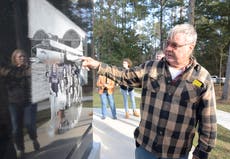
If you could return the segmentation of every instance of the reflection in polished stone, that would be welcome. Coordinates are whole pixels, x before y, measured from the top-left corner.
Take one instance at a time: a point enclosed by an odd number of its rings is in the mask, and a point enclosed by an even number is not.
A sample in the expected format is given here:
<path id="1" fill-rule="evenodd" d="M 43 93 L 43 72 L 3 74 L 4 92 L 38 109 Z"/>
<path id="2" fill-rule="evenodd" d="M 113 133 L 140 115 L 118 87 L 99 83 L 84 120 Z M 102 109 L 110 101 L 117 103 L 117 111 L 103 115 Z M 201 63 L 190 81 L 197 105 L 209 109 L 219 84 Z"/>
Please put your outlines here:
<path id="1" fill-rule="evenodd" d="M 88 107 L 83 107 L 81 113 L 81 115 L 79 119 L 77 124 L 72 128 L 62 133 L 51 136 L 49 134 L 49 117 L 45 118 L 44 118 L 43 114 L 49 114 L 49 109 L 41 110 L 41 111 L 40 115 L 38 111 L 38 121 L 41 120 L 40 123 L 44 123 L 37 128 L 38 135 L 38 139 L 40 143 L 41 147 L 39 151 L 34 151 L 33 147 L 28 135 L 25 136 L 25 146 L 26 158 L 32 158 L 30 159 L 40 158 L 44 159 L 52 157 L 58 158 L 62 159 L 67 157 L 70 153 L 75 151 L 82 146 L 83 138 L 90 138 L 88 139 L 83 139 L 86 140 L 91 140 L 92 143 L 92 115 L 89 114 L 92 112 L 92 108 Z M 43 109 L 47 107 L 48 101 L 40 103 L 39 107 L 43 107 Z M 92 100 L 90 101 L 86 101 L 88 102 L 92 102 Z M 87 149 L 87 147 L 84 148 Z"/>

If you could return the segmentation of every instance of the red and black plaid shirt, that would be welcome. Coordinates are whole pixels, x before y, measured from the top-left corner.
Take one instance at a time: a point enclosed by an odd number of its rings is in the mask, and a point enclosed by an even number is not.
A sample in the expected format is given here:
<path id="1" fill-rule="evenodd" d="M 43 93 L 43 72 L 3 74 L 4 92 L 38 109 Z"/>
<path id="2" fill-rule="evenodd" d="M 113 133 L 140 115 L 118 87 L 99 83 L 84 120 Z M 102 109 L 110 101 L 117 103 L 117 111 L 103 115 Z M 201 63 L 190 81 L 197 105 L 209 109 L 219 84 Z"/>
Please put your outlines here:
<path id="1" fill-rule="evenodd" d="M 159 157 L 164 158 L 179 158 L 187 155 L 191 149 L 195 131 L 198 130 L 199 136 L 198 144 L 193 153 L 196 156 L 201 159 L 208 158 L 208 154 L 214 146 L 217 132 L 216 115 L 216 104 L 214 88 L 210 75 L 201 65 L 197 63 L 195 59 L 191 59 L 191 63 L 183 72 L 177 80 L 172 80 L 168 67 L 168 65 L 164 58 L 160 61 L 148 61 L 145 63 L 128 71 L 124 71 L 120 68 L 101 63 L 97 74 L 102 74 L 114 80 L 118 83 L 124 85 L 128 85 L 134 87 L 142 87 L 142 94 L 140 107 L 141 115 L 141 121 L 134 133 L 136 142 L 147 150 Z"/>

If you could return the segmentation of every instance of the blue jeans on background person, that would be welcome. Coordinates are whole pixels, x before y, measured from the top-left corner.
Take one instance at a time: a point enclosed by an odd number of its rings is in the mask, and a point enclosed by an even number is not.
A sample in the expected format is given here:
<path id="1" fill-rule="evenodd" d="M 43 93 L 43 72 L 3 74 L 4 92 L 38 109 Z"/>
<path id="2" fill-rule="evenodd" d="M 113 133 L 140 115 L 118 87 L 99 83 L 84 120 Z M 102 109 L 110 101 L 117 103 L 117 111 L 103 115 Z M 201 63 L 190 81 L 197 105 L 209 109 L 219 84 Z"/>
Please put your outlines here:
<path id="1" fill-rule="evenodd" d="M 141 146 L 137 147 L 136 146 L 135 153 L 135 159 L 160 159 L 158 158 L 160 157 L 158 157 L 146 150 Z M 177 159 L 188 159 L 188 154 L 187 156 L 179 158 Z M 161 159 L 172 159 L 170 158 L 160 158 Z"/>
<path id="2" fill-rule="evenodd" d="M 16 146 L 16 150 L 24 152 L 24 143 L 23 128 L 23 124 L 24 118 L 23 120 L 24 114 L 24 104 L 14 104 L 10 103 L 9 105 L 9 109 L 11 121 L 12 127 L 12 132 L 13 142 L 14 142 Z"/>
<path id="3" fill-rule="evenodd" d="M 104 119 L 106 117 L 107 113 L 107 99 L 109 102 L 109 104 L 113 118 L 115 119 L 117 118 L 116 115 L 116 109 L 115 105 L 114 98 L 113 94 L 101 93 L 103 94 L 100 94 L 101 103 L 102 107 L 101 110 L 102 108 L 102 118 Z"/>
<path id="4" fill-rule="evenodd" d="M 37 113 L 37 105 L 36 103 L 34 104 L 29 104 L 29 106 L 25 107 L 24 114 L 24 121 L 25 127 L 26 127 L 31 140 L 35 140 L 37 137 L 36 119 Z"/>
<path id="5" fill-rule="evenodd" d="M 40 149 L 40 145 L 37 139 L 37 129 L 36 125 L 37 109 L 37 103 L 30 103 L 29 105 L 24 108 L 24 123 L 30 138 L 32 140 L 34 149 L 36 151 Z"/>
<path id="6" fill-rule="evenodd" d="M 123 102 L 125 110 L 125 112 L 128 112 L 129 111 L 128 102 L 128 95 L 130 97 L 131 105 L 132 109 L 135 110 L 136 108 L 135 98 L 134 94 L 134 90 L 130 91 L 122 89 L 119 90 L 121 91 L 123 98 Z"/>

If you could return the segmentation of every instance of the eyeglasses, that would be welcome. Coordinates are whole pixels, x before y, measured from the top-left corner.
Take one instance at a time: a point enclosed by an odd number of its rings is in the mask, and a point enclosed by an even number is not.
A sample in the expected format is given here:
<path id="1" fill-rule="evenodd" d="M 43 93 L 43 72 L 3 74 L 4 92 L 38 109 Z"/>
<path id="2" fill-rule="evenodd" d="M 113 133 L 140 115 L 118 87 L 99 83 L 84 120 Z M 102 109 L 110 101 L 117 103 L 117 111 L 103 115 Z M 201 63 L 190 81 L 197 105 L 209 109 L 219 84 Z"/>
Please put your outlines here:
<path id="1" fill-rule="evenodd" d="M 170 46 L 175 49 L 188 45 L 192 43 L 193 42 L 186 43 L 182 45 L 177 44 L 176 42 L 171 42 L 167 40 L 164 45 L 164 48 L 168 47 L 169 46 Z"/>

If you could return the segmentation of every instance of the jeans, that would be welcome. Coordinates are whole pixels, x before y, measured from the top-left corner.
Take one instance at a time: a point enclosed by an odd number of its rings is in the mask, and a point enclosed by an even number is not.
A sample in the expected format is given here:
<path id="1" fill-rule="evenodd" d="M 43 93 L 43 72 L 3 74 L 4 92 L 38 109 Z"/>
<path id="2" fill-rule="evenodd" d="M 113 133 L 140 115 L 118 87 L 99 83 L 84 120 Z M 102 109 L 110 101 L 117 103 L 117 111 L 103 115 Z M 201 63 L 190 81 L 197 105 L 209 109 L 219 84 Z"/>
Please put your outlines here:
<path id="1" fill-rule="evenodd" d="M 37 113 L 37 104 L 30 104 L 29 106 L 25 107 L 24 117 L 24 121 L 25 127 L 26 127 L 31 140 L 35 140 L 37 137 L 36 119 Z"/>
<path id="2" fill-rule="evenodd" d="M 13 103 L 9 104 L 9 110 L 11 119 L 12 127 L 12 134 L 13 140 L 16 145 L 17 150 L 24 151 L 24 144 L 23 129 L 23 125 L 24 109 L 24 104 L 11 104 Z"/>
<path id="3" fill-rule="evenodd" d="M 108 99 L 109 103 L 111 111 L 113 118 L 117 117 L 116 116 L 116 109 L 115 105 L 114 98 L 113 94 L 101 93 L 103 94 L 100 94 L 101 103 L 102 107 L 102 116 L 105 117 L 106 117 L 107 111 L 106 112 L 107 106 L 107 101 Z"/>
<path id="4" fill-rule="evenodd" d="M 132 109 L 135 110 L 136 108 L 135 98 L 134 94 L 134 90 L 130 91 L 130 92 L 127 90 L 120 89 L 121 92 L 123 97 L 123 102 L 125 110 L 125 112 L 128 112 L 129 111 L 128 104 L 128 94 L 130 98 L 131 104 Z"/>
<path id="5" fill-rule="evenodd" d="M 160 158 L 151 153 L 143 148 L 144 147 L 138 146 L 140 147 L 136 147 L 135 154 L 135 159 L 172 159 L 170 158 Z M 179 158 L 177 159 L 188 159 L 188 154 L 187 156 Z"/>

